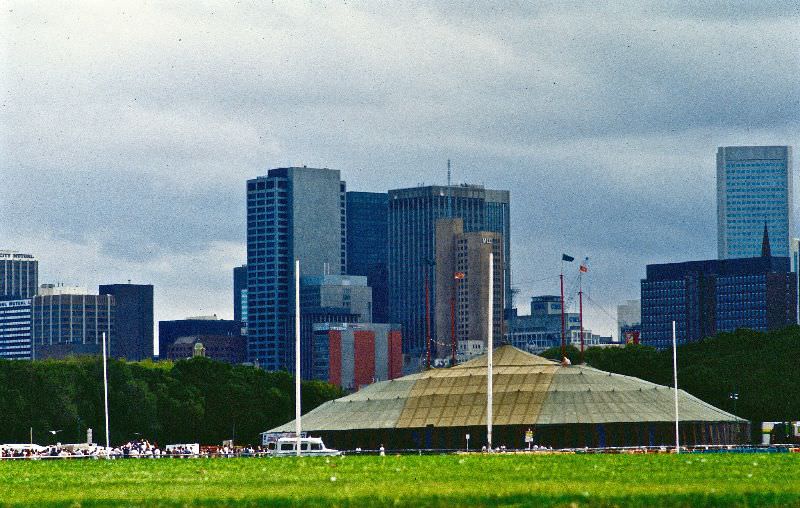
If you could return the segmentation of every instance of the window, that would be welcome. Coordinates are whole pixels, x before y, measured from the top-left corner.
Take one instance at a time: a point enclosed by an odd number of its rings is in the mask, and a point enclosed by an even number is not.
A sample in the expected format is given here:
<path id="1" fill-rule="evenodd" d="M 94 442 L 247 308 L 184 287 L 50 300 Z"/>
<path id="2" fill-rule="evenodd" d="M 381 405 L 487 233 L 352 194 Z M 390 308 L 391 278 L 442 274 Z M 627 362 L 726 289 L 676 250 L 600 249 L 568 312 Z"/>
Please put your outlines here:
<path id="1" fill-rule="evenodd" d="M 289 442 L 285 442 L 280 444 L 280 450 L 283 451 L 289 451 L 294 450 L 294 443 Z"/>

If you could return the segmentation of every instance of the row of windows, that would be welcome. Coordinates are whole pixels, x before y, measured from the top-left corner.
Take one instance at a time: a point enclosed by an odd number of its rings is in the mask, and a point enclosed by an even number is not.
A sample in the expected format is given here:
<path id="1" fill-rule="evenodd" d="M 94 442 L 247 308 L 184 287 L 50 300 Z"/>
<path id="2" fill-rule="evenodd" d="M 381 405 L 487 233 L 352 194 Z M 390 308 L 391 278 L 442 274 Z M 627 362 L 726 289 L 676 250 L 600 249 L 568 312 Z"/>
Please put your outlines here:
<path id="1" fill-rule="evenodd" d="M 260 178 L 254 181 L 248 181 L 248 191 L 271 189 L 275 187 L 277 182 L 277 187 L 283 189 L 288 188 L 288 180 L 284 178 L 279 178 L 270 177 L 266 178 Z"/>
<path id="2" fill-rule="evenodd" d="M 776 167 L 781 168 L 785 167 L 785 162 L 782 160 L 774 160 L 776 161 L 756 162 L 726 162 L 725 167 L 726 169 L 733 168 L 761 168 Z"/>

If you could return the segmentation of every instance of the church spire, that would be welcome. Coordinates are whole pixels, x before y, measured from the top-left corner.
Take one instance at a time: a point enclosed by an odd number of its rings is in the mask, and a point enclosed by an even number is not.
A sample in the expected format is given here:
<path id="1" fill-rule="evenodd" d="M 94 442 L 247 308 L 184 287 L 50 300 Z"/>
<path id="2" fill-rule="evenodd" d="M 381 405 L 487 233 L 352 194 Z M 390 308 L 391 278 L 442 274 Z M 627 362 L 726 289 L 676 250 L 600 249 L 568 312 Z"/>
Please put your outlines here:
<path id="1" fill-rule="evenodd" d="M 762 243 L 762 252 L 761 257 L 771 257 L 771 253 L 769 237 L 767 223 L 765 220 L 764 227 Z"/>

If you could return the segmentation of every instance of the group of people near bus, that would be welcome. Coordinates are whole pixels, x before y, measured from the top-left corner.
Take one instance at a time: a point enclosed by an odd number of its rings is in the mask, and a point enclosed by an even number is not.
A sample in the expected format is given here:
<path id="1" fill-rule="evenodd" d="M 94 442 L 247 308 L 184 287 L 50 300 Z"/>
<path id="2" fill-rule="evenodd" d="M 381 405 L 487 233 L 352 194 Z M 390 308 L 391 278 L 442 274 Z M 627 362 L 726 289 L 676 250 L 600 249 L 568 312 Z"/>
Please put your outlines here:
<path id="1" fill-rule="evenodd" d="M 93 444 L 59 444 L 47 446 L 41 446 L 33 444 L 0 444 L 0 459 L 45 459 L 68 458 L 178 458 L 199 457 L 219 457 L 260 456 L 267 452 L 260 447 L 256 448 L 248 447 L 243 448 L 226 446 L 201 449 L 198 445 L 187 444 L 169 445 L 163 448 L 146 440 L 135 440 L 109 449 Z"/>

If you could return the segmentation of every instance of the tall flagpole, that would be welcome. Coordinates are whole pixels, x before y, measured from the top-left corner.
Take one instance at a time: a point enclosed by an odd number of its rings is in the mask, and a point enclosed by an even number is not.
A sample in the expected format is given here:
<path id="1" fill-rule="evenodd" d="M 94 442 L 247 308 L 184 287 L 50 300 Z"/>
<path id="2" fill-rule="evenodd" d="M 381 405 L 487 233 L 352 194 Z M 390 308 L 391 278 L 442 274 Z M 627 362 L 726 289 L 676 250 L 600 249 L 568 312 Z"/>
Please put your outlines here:
<path id="1" fill-rule="evenodd" d="M 565 323 L 564 295 L 564 285 L 563 264 L 563 260 L 562 258 L 561 267 L 560 279 L 561 301 L 561 350 L 562 362 L 566 355 Z"/>
<path id="2" fill-rule="evenodd" d="M 582 272 L 579 272 L 579 310 L 580 332 L 580 363 L 583 364 L 584 362 L 584 337 L 582 303 Z"/>
<path id="3" fill-rule="evenodd" d="M 494 271 L 493 252 L 489 253 L 489 268 L 488 315 L 487 322 L 488 326 L 487 339 L 488 354 L 487 361 L 487 448 L 491 453 L 492 447 L 492 431 L 493 409 L 493 299 L 494 293 L 493 288 L 494 280 L 493 269 Z"/>
<path id="4" fill-rule="evenodd" d="M 300 263 L 298 258 L 295 262 L 295 359 L 295 392 L 296 404 L 295 411 L 296 415 L 295 422 L 296 444 L 296 455 L 301 456 L 301 367 L 300 354 L 301 350 L 300 337 Z"/>
<path id="5" fill-rule="evenodd" d="M 673 359 L 674 389 L 675 419 L 675 443 L 676 453 L 680 453 L 679 434 L 679 421 L 678 394 L 677 371 L 677 360 L 676 337 L 676 323 L 673 319 L 672 324 Z"/>
<path id="6" fill-rule="evenodd" d="M 110 447 L 109 414 L 108 397 L 107 359 L 106 342 L 106 333 L 102 332 L 102 351 L 104 392 L 104 407 L 105 429 L 106 452 L 108 455 L 108 450 Z"/>

